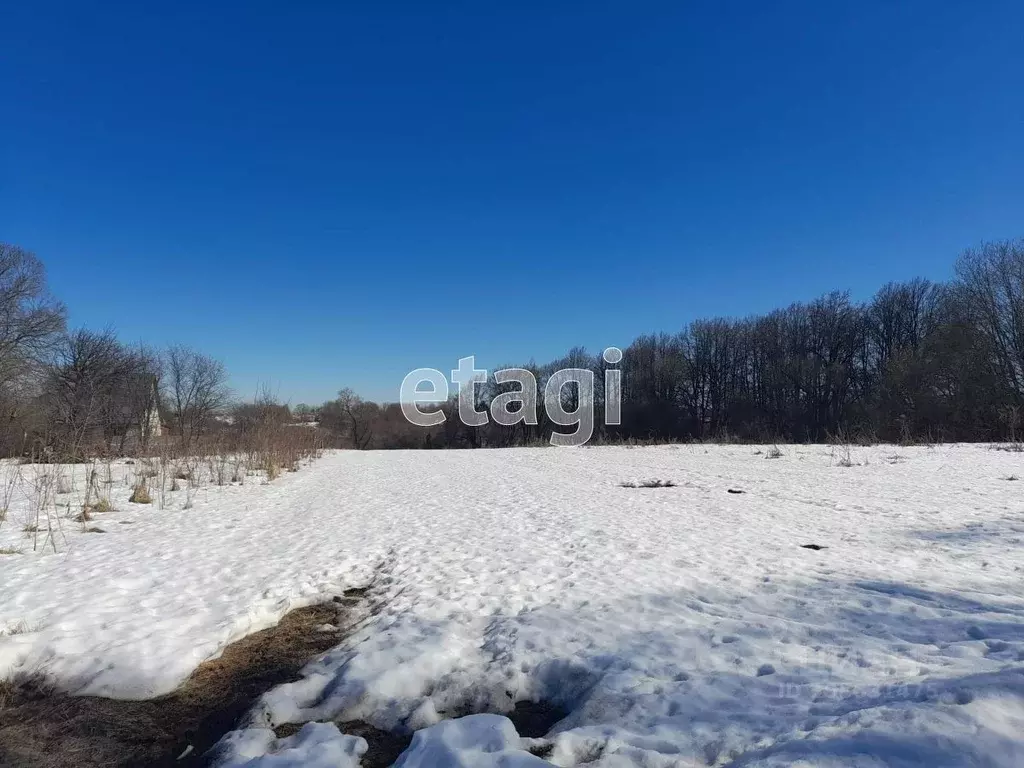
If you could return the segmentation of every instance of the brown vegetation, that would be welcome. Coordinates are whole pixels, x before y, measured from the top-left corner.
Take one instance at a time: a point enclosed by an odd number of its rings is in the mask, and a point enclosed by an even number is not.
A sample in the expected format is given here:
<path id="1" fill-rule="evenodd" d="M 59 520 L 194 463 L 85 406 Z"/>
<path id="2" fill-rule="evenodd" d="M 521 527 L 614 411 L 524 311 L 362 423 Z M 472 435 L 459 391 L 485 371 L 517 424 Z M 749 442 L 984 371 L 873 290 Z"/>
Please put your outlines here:
<path id="1" fill-rule="evenodd" d="M 201 757 L 254 704 L 259 695 L 275 685 L 294 679 L 308 660 L 340 642 L 338 631 L 322 631 L 323 624 L 340 625 L 339 602 L 299 609 L 287 614 L 276 626 L 248 636 L 227 647 L 219 658 L 204 663 L 171 695 L 144 701 L 122 701 L 93 697 L 75 697 L 53 691 L 32 683 L 0 682 L 0 768 L 61 768 L 72 765 L 82 768 L 126 768 L 130 766 L 201 766 Z"/>

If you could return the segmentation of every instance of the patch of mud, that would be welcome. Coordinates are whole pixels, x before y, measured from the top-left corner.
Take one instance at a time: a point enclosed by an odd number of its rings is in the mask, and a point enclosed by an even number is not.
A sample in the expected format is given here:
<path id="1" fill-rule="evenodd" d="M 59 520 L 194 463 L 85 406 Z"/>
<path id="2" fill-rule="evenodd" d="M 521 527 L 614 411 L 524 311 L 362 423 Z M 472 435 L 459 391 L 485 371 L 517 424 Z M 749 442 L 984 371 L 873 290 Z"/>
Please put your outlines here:
<path id="1" fill-rule="evenodd" d="M 322 631 L 323 625 L 343 626 L 349 605 L 362 595 L 347 595 L 345 601 L 297 609 L 284 616 L 276 626 L 250 635 L 226 647 L 220 658 L 203 663 L 178 690 L 164 697 L 143 701 L 123 701 L 94 697 L 77 697 L 51 691 L 30 683 L 0 683 L 0 768 L 123 768 L 149 766 L 205 766 L 203 754 L 234 726 L 266 690 L 294 679 L 309 660 L 340 643 L 343 636 L 339 631 Z"/>

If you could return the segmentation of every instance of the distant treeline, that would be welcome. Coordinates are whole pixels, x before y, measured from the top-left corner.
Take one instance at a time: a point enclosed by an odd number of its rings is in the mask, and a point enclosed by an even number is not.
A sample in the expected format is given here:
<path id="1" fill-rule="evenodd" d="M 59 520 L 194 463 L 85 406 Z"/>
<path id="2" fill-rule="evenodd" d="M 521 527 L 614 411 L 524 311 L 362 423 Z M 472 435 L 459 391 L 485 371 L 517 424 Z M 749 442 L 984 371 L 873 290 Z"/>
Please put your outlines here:
<path id="1" fill-rule="evenodd" d="M 1024 240 L 993 242 L 964 252 L 956 263 L 954 280 L 941 285 L 921 279 L 884 285 L 870 301 L 857 303 L 841 291 L 759 316 L 694 321 L 677 333 L 657 333 L 636 338 L 615 367 L 580 347 L 547 364 L 505 365 L 531 370 L 542 389 L 554 370 L 585 367 L 595 373 L 596 440 L 707 441 L 1018 441 L 1024 400 Z M 348 388 L 324 405 L 287 408 L 265 392 L 248 404 L 236 402 L 227 387 L 227 373 L 221 362 L 179 345 L 162 351 L 120 343 L 113 331 L 67 330 L 65 307 L 47 292 L 44 267 L 34 254 L 0 243 L 0 454 L 65 457 L 150 451 L 156 437 L 186 453 L 211 440 L 238 445 L 283 441 L 299 421 L 318 425 L 317 438 L 331 445 L 361 449 L 391 448 L 490 447 L 546 443 L 553 431 L 573 431 L 551 423 L 541 406 L 536 424 L 466 426 L 459 420 L 454 399 L 440 405 L 448 418 L 429 430 L 408 424 L 398 405 L 366 402 Z M 622 370 L 621 425 L 603 425 L 605 371 L 609 366 Z M 476 410 L 487 410 L 493 398 L 510 387 L 490 380 L 476 387 Z"/>
<path id="2" fill-rule="evenodd" d="M 832 440 L 913 442 L 1018 440 L 1024 393 L 1024 240 L 989 243 L 963 253 L 956 263 L 954 280 L 943 285 L 920 279 L 885 285 L 867 303 L 852 302 L 848 293 L 836 292 L 763 315 L 693 321 L 680 332 L 640 336 L 624 352 L 621 426 L 601 426 L 603 359 L 579 347 L 547 365 L 520 364 L 534 373 L 541 387 L 553 371 L 569 366 L 594 370 L 598 415 L 595 437 L 603 440 L 812 441 Z M 545 442 L 554 428 L 539 408 L 539 425 L 466 427 L 458 421 L 453 401 L 446 404 L 447 422 L 428 431 L 407 424 L 397 407 L 364 403 L 348 395 L 315 411 L 323 423 L 356 436 L 350 443 L 361 448 L 504 446 Z M 478 410 L 483 410 L 501 389 L 492 380 L 477 388 Z"/>

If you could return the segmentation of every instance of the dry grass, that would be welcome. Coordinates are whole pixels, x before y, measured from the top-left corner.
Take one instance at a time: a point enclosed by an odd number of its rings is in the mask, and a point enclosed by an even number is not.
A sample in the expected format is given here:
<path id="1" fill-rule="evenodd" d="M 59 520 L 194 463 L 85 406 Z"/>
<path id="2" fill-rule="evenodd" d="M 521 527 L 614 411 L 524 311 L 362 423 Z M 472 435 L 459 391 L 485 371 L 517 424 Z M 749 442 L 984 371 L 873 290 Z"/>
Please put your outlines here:
<path id="1" fill-rule="evenodd" d="M 144 484 L 138 484 L 135 488 L 128 502 L 140 504 L 152 504 L 152 498 L 149 492 L 148 487 Z"/>
<path id="2" fill-rule="evenodd" d="M 24 634 L 34 631 L 36 629 L 24 621 L 17 622 L 17 624 L 10 626 L 5 630 L 0 630 L 0 637 L 7 636 L 12 636 Z"/>
<path id="3" fill-rule="evenodd" d="M 101 498 L 91 505 L 91 511 L 97 513 L 107 513 L 112 511 L 112 506 L 109 500 Z"/>
<path id="4" fill-rule="evenodd" d="M 653 479 L 636 482 L 625 482 L 620 484 L 620 487 L 627 488 L 666 488 L 675 487 L 676 483 L 674 481 L 668 480 Z"/>
<path id="5" fill-rule="evenodd" d="M 998 444 L 994 444 L 990 446 L 990 450 L 993 450 L 1006 452 L 1019 453 L 1024 452 L 1024 443 L 1016 442 L 1010 442 L 1012 443 Z"/>
<path id="6" fill-rule="evenodd" d="M 129 766 L 196 766 L 205 763 L 200 758 L 224 733 L 228 732 L 266 689 L 295 678 L 308 660 L 339 643 L 339 633 L 318 631 L 323 624 L 339 624 L 338 603 L 301 608 L 286 615 L 277 626 L 251 635 L 227 647 L 220 658 L 203 663 L 179 689 L 167 696 L 144 701 L 121 701 L 92 697 L 75 697 L 53 691 L 38 681 L 0 682 L 0 766 L 15 768 L 125 768 Z M 190 745 L 193 749 L 185 759 L 176 760 Z"/>

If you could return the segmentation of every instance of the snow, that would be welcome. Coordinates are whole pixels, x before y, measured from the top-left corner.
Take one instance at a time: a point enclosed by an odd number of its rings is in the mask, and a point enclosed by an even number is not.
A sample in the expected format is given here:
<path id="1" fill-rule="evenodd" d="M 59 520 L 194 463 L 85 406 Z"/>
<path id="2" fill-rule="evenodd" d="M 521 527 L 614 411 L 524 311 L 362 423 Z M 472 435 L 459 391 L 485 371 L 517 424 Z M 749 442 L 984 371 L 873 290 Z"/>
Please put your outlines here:
<path id="1" fill-rule="evenodd" d="M 216 747 L 218 764 L 224 768 L 243 766 L 251 768 L 359 768 L 359 759 L 367 750 L 366 741 L 360 737 L 344 735 L 332 723 L 306 723 L 295 735 L 278 740 L 271 728 L 237 730 L 227 735 Z"/>
<path id="2" fill-rule="evenodd" d="M 59 553 L 0 554 L 0 676 L 40 673 L 67 690 L 128 698 L 165 694 L 232 640 L 276 622 L 289 609 L 365 586 L 372 609 L 339 646 L 309 664 L 300 680 L 267 691 L 243 727 L 225 742 L 238 747 L 231 766 L 354 764 L 364 743 L 343 733 L 346 720 L 418 733 L 402 765 L 508 765 L 697 766 L 1024 766 L 1024 481 L 1024 455 L 975 445 L 929 447 L 856 447 L 850 453 L 827 446 L 783 446 L 780 459 L 752 446 L 611 447 L 399 452 L 336 452 L 273 483 L 207 489 L 189 509 L 142 507 L 118 501 L 102 521 L 104 536 L 68 528 Z M 546 701 L 569 714 L 541 739 L 525 739 L 503 715 L 521 700 Z M 0 528 L 0 546 L 26 546 L 14 511 Z M 270 729 L 282 723 L 310 721 L 322 722 L 280 741 Z M 667 488 L 621 488 L 657 478 L 677 483 Z"/>
<path id="3" fill-rule="evenodd" d="M 395 768 L 430 768 L 441 765 L 463 768 L 542 768 L 550 764 L 529 753 L 511 721 L 503 716 L 488 714 L 478 714 L 442 722 L 417 732 L 410 746 L 395 764 Z"/>

